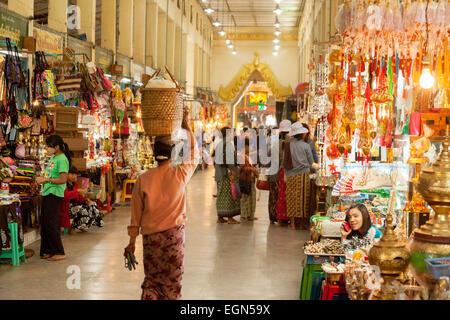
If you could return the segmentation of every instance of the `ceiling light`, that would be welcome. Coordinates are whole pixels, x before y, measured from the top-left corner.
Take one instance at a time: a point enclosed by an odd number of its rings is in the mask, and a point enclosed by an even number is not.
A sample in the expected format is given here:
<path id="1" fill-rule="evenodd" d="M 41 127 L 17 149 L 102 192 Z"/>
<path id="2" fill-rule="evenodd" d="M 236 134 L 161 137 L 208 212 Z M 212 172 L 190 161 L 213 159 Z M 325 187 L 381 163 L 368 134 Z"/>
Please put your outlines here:
<path id="1" fill-rule="evenodd" d="M 278 19 L 278 16 L 276 16 L 276 18 L 274 26 L 277 28 L 281 27 L 280 26 L 280 23 Z"/>
<path id="2" fill-rule="evenodd" d="M 219 32 L 219 35 L 222 36 L 224 36 L 226 33 L 223 28 L 223 26 Z"/>
<path id="3" fill-rule="evenodd" d="M 273 12 L 277 15 L 279 15 L 283 12 L 278 3 L 276 7 L 276 8 Z"/>
<path id="4" fill-rule="evenodd" d="M 281 0 L 273 0 L 276 2 L 274 3 L 280 4 L 281 2 Z"/>
<path id="5" fill-rule="evenodd" d="M 274 48 L 277 52 L 280 48 L 280 45 L 275 45 Z"/>
<path id="6" fill-rule="evenodd" d="M 228 46 L 228 48 L 233 49 L 234 47 L 234 46 L 231 42 Z"/>
<path id="7" fill-rule="evenodd" d="M 422 74 L 420 78 L 420 86 L 424 89 L 429 89 L 433 87 L 435 80 L 430 71 L 430 61 L 428 56 L 425 56 L 423 60 L 423 67 Z"/>
<path id="8" fill-rule="evenodd" d="M 213 23 L 213 26 L 218 27 L 222 26 L 221 25 L 221 24 L 218 19 L 217 17 L 216 19 Z"/>
<path id="9" fill-rule="evenodd" d="M 272 41 L 276 44 L 277 44 L 281 41 L 277 38 L 276 38 Z"/>
<path id="10" fill-rule="evenodd" d="M 203 3 L 206 3 L 208 1 L 206 0 L 202 0 Z"/>
<path id="11" fill-rule="evenodd" d="M 273 54 L 275 56 L 279 55 L 278 54 L 278 51 L 274 51 Z"/>
<path id="12" fill-rule="evenodd" d="M 237 55 L 237 51 L 235 50 L 233 50 L 232 54 L 235 55 Z"/>
<path id="13" fill-rule="evenodd" d="M 280 36 L 281 35 L 281 31 L 278 29 L 276 29 L 274 33 L 275 33 L 276 36 Z"/>
<path id="14" fill-rule="evenodd" d="M 211 5 L 209 5 L 207 9 L 206 7 L 204 11 L 208 14 L 212 14 L 215 10 L 211 8 Z"/>
<path id="15" fill-rule="evenodd" d="M 231 44 L 231 40 L 227 37 L 227 39 L 225 41 L 227 45 Z"/>

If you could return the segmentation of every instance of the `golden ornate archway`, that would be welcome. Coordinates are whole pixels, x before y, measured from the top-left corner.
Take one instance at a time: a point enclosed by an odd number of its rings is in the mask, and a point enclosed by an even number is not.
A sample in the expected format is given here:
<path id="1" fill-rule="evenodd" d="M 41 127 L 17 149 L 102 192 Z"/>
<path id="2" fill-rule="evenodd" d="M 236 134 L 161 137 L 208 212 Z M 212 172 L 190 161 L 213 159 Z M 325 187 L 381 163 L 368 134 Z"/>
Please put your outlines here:
<path id="1" fill-rule="evenodd" d="M 238 73 L 233 79 L 226 87 L 220 86 L 218 93 L 222 100 L 227 101 L 231 101 L 240 91 L 242 86 L 248 79 L 251 74 L 256 70 L 258 70 L 264 78 L 268 86 L 272 91 L 274 95 L 277 99 L 281 99 L 292 94 L 293 91 L 291 86 L 285 87 L 280 84 L 273 73 L 269 65 L 265 63 L 260 63 L 259 57 L 258 53 L 255 53 L 255 57 L 252 63 L 246 64 L 242 66 Z"/>

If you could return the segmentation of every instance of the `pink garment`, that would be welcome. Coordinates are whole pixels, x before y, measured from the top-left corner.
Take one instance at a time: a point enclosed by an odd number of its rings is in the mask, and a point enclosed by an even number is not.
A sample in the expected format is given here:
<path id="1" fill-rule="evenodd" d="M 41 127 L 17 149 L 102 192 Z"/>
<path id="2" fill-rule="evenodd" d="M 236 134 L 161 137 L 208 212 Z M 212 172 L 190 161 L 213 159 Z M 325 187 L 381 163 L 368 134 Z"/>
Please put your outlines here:
<path id="1" fill-rule="evenodd" d="M 186 161 L 179 166 L 174 168 L 170 167 L 170 160 L 163 163 L 156 168 L 150 169 L 139 177 L 136 182 L 133 192 L 131 203 L 131 222 L 128 228 L 128 235 L 136 237 L 140 234 L 147 235 L 164 231 L 184 224 L 186 220 L 185 207 L 186 203 L 185 190 L 186 186 L 193 174 L 198 163 L 198 158 L 194 156 L 196 153 L 194 137 L 190 131 L 191 150 Z"/>
<path id="2" fill-rule="evenodd" d="M 185 226 L 182 225 L 166 231 L 143 236 L 144 258 L 144 266 L 145 278 L 142 287 L 142 300 L 177 300 L 181 299 L 182 279 L 184 268 L 183 262 L 184 258 L 185 238 Z"/>
<path id="3" fill-rule="evenodd" d="M 286 182 L 284 181 L 285 169 L 283 168 L 282 167 L 279 173 L 279 187 L 278 192 L 277 207 L 276 205 L 277 211 L 277 220 L 290 220 L 287 216 L 286 192 Z"/>

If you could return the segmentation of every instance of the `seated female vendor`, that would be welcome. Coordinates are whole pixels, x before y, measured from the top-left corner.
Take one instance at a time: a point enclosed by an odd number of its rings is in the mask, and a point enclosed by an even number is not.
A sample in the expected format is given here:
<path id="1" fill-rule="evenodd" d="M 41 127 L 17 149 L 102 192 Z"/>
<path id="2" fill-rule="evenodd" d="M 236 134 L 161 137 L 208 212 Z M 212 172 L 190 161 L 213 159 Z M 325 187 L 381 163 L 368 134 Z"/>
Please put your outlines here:
<path id="1" fill-rule="evenodd" d="M 372 226 L 371 219 L 368 211 L 365 205 L 361 204 L 355 204 L 350 207 L 348 211 L 344 222 L 340 229 L 341 233 L 341 242 L 345 245 L 351 245 L 352 242 L 360 242 L 365 240 L 370 246 L 380 238 L 381 238 L 382 234 L 376 227 Z"/>
<path id="2" fill-rule="evenodd" d="M 93 225 L 100 227 L 104 225 L 102 216 L 96 204 L 85 197 L 87 193 L 88 189 L 79 189 L 78 186 L 77 179 L 78 171 L 76 167 L 72 166 L 69 170 L 67 185 L 64 195 L 64 198 L 60 208 L 60 213 L 61 225 L 65 228 L 70 230 L 70 234 L 74 234 L 76 229 L 77 230 L 84 232 Z"/>

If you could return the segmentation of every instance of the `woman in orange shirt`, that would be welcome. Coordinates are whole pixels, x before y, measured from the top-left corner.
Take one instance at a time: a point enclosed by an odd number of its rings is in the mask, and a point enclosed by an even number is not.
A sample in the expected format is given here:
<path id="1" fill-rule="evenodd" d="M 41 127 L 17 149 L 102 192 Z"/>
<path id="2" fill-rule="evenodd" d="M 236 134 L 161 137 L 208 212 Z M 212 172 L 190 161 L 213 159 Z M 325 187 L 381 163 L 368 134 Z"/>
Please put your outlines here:
<path id="1" fill-rule="evenodd" d="M 125 250 L 125 254 L 135 251 L 135 241 L 140 232 L 143 236 L 143 256 L 145 277 L 142 287 L 142 300 L 174 300 L 181 299 L 182 277 L 184 270 L 183 260 L 184 258 L 186 209 L 186 196 L 185 189 L 193 174 L 198 164 L 198 159 L 195 155 L 195 147 L 194 136 L 188 122 L 188 111 L 184 110 L 183 126 L 189 133 L 188 145 L 190 149 L 182 164 L 178 166 L 173 166 L 171 157 L 174 145 L 170 141 L 170 137 L 157 137 L 154 148 L 154 152 L 159 166 L 150 170 L 138 177 L 133 192 L 131 204 L 131 221 L 128 231 L 130 238 L 129 244 Z"/>

